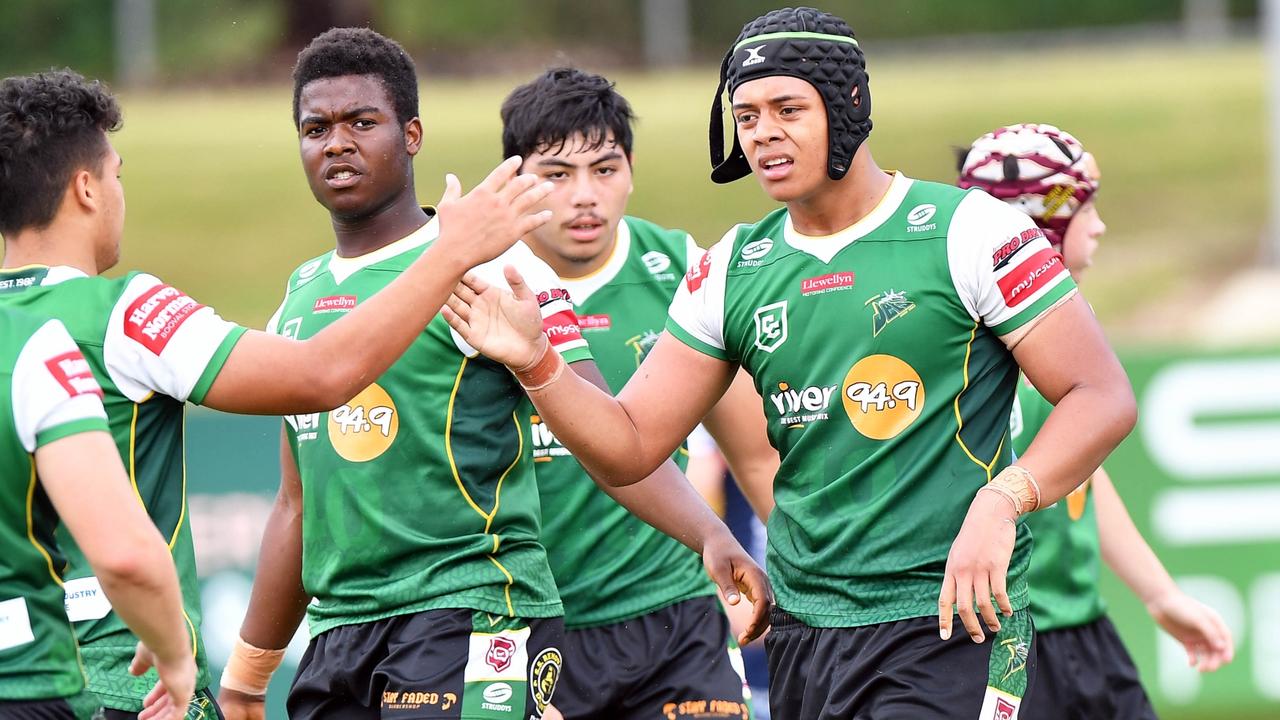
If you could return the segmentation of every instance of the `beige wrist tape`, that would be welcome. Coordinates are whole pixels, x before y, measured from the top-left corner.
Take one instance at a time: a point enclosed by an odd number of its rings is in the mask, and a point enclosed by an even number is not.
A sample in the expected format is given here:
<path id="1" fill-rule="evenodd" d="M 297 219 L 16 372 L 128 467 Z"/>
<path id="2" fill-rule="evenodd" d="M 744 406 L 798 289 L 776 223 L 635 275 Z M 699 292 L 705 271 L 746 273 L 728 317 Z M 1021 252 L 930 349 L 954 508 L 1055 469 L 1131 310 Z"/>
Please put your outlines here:
<path id="1" fill-rule="evenodd" d="M 1037 510 L 1041 507 L 1041 493 L 1038 483 L 1029 471 L 1017 465 L 1009 465 L 979 491 L 988 490 L 999 494 L 1007 499 L 1013 506 L 1018 515 Z"/>
<path id="2" fill-rule="evenodd" d="M 271 676 L 282 661 L 286 649 L 272 650 L 259 648 L 249 644 L 241 638 L 237 638 L 230 657 L 222 674 L 221 683 L 222 687 L 250 695 L 265 695 Z"/>
<path id="3" fill-rule="evenodd" d="M 558 352 L 551 348 L 549 341 L 544 341 L 540 354 L 530 364 L 518 369 L 511 370 L 523 388 L 528 392 L 540 390 L 555 382 L 561 375 L 566 365 Z"/>

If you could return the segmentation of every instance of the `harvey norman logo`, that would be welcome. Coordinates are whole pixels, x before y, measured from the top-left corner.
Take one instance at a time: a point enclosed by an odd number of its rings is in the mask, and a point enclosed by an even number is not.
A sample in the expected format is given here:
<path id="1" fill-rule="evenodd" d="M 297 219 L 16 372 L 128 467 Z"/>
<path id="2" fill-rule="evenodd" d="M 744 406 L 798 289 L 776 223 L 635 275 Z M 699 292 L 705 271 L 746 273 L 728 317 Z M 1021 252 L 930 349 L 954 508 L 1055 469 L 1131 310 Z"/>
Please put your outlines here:
<path id="1" fill-rule="evenodd" d="M 938 224 L 929 222 L 934 216 L 937 210 L 935 205 L 928 203 L 915 206 L 906 216 L 908 233 L 917 232 L 924 232 L 936 229 Z"/>
<path id="2" fill-rule="evenodd" d="M 852 288 L 855 283 L 855 274 L 851 272 L 838 272 L 804 279 L 801 284 L 801 294 L 805 296 L 825 293 Z"/>

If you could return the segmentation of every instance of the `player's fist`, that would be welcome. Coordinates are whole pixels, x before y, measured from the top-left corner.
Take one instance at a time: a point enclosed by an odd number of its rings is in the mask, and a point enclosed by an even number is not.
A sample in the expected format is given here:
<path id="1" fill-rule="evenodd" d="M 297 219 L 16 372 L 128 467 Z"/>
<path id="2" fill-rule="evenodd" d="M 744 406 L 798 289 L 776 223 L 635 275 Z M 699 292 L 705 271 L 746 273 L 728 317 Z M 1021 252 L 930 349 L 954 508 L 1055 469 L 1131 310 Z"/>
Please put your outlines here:
<path id="1" fill-rule="evenodd" d="M 545 223 L 551 216 L 551 210 L 538 211 L 534 208 L 551 192 L 552 183 L 540 182 L 533 174 L 517 174 L 522 162 L 516 155 L 504 161 L 470 192 L 463 196 L 458 179 L 451 174 L 446 176 L 446 189 L 437 207 L 440 225 L 440 235 L 437 243 L 447 250 L 446 256 L 457 258 L 468 268 L 495 258 L 507 250 L 524 235 Z"/>

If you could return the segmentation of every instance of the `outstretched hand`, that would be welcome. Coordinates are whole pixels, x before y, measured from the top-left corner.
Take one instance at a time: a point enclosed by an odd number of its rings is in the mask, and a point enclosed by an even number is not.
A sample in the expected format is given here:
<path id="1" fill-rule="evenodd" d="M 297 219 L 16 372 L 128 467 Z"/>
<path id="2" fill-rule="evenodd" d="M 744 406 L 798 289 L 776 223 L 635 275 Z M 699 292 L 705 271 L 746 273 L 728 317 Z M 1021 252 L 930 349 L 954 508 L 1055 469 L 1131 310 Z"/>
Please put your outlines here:
<path id="1" fill-rule="evenodd" d="M 526 367 L 540 356 L 547 341 L 542 331 L 542 319 L 536 296 L 513 267 L 507 266 L 503 271 L 512 291 L 497 288 L 469 272 L 457 286 L 442 311 L 445 320 L 467 343 L 487 357 L 515 369 Z"/>
<path id="2" fill-rule="evenodd" d="M 1004 498 L 992 492 L 978 492 L 974 499 L 948 555 L 942 588 L 938 600 L 940 637 L 947 641 L 952 635 L 953 612 L 958 613 L 967 632 L 976 644 L 985 640 L 982 623 L 993 633 L 998 633 L 1001 626 L 996 609 L 1006 617 L 1014 614 L 1006 589 L 1007 572 L 1016 538 L 1015 512 Z"/>
<path id="3" fill-rule="evenodd" d="M 437 206 L 440 225 L 440 235 L 437 241 L 450 257 L 458 258 L 465 267 L 472 267 L 496 258 L 519 241 L 521 237 L 544 224 L 552 215 L 550 210 L 534 211 L 535 207 L 552 191 L 551 182 L 538 182 L 536 174 L 517 174 L 522 162 L 521 157 L 515 156 L 504 161 L 470 192 L 463 195 L 459 179 L 452 174 L 445 175 L 446 188 Z"/>
<path id="4" fill-rule="evenodd" d="M 751 621 L 737 639 L 739 644 L 744 646 L 762 635 L 770 626 L 770 612 L 774 603 L 773 591 L 765 572 L 736 540 L 726 533 L 724 538 L 711 539 L 703 548 L 702 558 L 706 572 L 719 589 L 723 602 L 734 607 L 739 604 L 743 595 L 752 603 Z"/>
<path id="5" fill-rule="evenodd" d="M 1154 620 L 1185 648 L 1190 665 L 1201 672 L 1213 672 L 1233 659 L 1234 651 L 1233 638 L 1225 623 L 1217 612 L 1179 590 L 1148 603 L 1147 608 Z"/>

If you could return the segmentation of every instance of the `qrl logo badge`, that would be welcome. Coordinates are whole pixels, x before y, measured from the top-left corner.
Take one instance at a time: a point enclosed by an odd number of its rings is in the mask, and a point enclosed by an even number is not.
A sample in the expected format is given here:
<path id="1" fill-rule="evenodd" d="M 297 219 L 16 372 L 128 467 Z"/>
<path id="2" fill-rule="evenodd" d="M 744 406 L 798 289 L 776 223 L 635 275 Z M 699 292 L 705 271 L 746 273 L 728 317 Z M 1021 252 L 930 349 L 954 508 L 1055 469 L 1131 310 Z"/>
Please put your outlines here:
<path id="1" fill-rule="evenodd" d="M 755 346 L 765 352 L 772 353 L 788 339 L 787 300 L 757 308 L 754 315 L 755 332 Z"/>
<path id="2" fill-rule="evenodd" d="M 510 638 L 503 636 L 496 636 L 491 638 L 489 648 L 485 657 L 486 663 L 496 671 L 500 673 L 506 670 L 510 666 L 517 649 L 516 643 Z"/>

